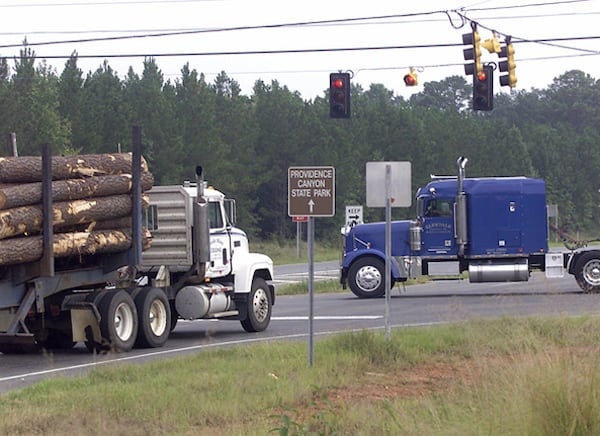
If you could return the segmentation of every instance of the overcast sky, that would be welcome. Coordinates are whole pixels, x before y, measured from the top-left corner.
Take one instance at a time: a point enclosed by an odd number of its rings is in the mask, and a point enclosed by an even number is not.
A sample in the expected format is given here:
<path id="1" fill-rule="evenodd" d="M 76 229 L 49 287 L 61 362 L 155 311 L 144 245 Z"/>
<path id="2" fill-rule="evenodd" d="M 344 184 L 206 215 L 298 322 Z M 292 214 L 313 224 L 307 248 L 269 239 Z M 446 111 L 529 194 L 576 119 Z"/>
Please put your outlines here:
<path id="1" fill-rule="evenodd" d="M 0 0 L 0 56 L 11 58 L 19 53 L 21 43 L 26 38 L 30 44 L 52 42 L 191 31 L 184 35 L 152 37 L 95 42 L 74 42 L 32 46 L 38 58 L 45 59 L 60 74 L 66 61 L 49 56 L 69 56 L 74 50 L 81 56 L 97 56 L 91 59 L 80 58 L 78 65 L 85 73 L 96 70 L 105 58 L 121 78 L 131 65 L 138 74 L 143 70 L 143 56 L 115 58 L 110 55 L 154 55 L 166 80 L 176 81 L 184 63 L 204 74 L 210 83 L 221 70 L 241 84 L 243 94 L 251 95 L 254 82 L 259 78 L 268 83 L 274 80 L 309 99 L 322 95 L 328 84 L 328 73 L 340 70 L 353 72 L 353 81 L 367 89 L 371 83 L 380 83 L 397 94 L 407 97 L 421 90 L 424 82 L 441 80 L 452 75 L 464 75 L 463 46 L 435 47 L 446 44 L 462 44 L 462 34 L 470 32 L 470 24 L 461 20 L 461 14 L 479 23 L 482 40 L 491 37 L 490 29 L 497 30 L 502 42 L 505 35 L 512 35 L 516 52 L 518 89 L 544 88 L 566 70 L 580 69 L 600 80 L 600 30 L 597 23 L 600 16 L 600 0 L 460 1 L 423 0 L 413 2 L 393 0 L 314 1 L 256 0 Z M 419 70 L 419 87 L 406 88 L 402 79 L 412 65 Z M 275 54 L 235 54 L 252 51 L 272 51 L 293 50 L 297 53 Z M 552 42 L 548 44 L 521 41 L 559 38 L 585 38 Z M 372 48 L 368 50 L 311 52 L 307 50 L 339 49 Z M 485 53 L 484 61 L 496 61 L 498 56 Z M 422 48 L 401 48 L 414 45 L 427 46 Z M 496 92 L 500 89 L 496 78 Z"/>

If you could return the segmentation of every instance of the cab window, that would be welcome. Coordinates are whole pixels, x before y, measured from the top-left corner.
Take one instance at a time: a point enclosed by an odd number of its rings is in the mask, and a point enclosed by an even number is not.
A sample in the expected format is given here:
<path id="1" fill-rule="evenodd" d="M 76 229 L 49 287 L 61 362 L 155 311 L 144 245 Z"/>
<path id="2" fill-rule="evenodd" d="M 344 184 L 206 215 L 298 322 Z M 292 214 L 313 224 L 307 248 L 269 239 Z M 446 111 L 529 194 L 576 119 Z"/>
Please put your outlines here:
<path id="1" fill-rule="evenodd" d="M 447 217 L 452 216 L 453 202 L 452 200 L 436 199 L 431 199 L 427 204 L 425 208 L 424 217 Z"/>
<path id="2" fill-rule="evenodd" d="M 209 202 L 209 224 L 211 229 L 216 229 L 224 227 L 223 217 L 221 212 L 220 203 L 218 202 Z"/>

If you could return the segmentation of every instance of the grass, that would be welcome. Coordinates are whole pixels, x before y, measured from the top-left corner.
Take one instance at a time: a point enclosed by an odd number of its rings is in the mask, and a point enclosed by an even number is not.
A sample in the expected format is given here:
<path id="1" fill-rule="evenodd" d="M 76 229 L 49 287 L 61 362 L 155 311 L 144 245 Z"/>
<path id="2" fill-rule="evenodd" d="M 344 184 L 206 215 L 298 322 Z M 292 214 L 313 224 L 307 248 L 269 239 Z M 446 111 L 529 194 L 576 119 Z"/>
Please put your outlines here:
<path id="1" fill-rule="evenodd" d="M 306 343 L 275 343 L 215 350 L 184 357 L 139 365 L 126 365 L 98 368 L 82 378 L 49 379 L 30 387 L 0 396 L 0 434 L 99 434 L 306 435 L 418 435 L 489 435 L 560 434 L 579 435 L 600 434 L 600 319 L 592 317 L 573 318 L 505 318 L 493 321 L 470 321 L 453 325 L 393 330 L 390 342 L 386 341 L 381 332 L 364 331 L 344 334 L 316 341 L 313 367 L 308 367 Z"/>
<path id="2" fill-rule="evenodd" d="M 280 243 L 275 241 L 250 241 L 250 247 L 251 251 L 265 254 L 271 257 L 275 265 L 279 265 L 300 263 L 304 263 L 308 262 L 307 245 L 306 241 L 301 241 L 298 252 L 298 247 L 294 241 L 285 241 Z M 313 252 L 314 260 L 316 262 L 338 260 L 341 258 L 341 246 L 333 244 L 322 243 L 315 241 Z"/>

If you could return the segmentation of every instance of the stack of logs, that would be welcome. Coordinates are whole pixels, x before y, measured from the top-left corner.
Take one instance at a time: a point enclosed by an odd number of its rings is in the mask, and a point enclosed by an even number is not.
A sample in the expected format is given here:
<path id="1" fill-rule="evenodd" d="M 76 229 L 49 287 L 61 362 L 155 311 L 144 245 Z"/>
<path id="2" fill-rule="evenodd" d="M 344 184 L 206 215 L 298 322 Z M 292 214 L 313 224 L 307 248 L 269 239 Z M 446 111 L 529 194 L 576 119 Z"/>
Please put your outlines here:
<path id="1" fill-rule="evenodd" d="M 122 252 L 131 248 L 132 180 L 132 155 L 127 153 L 52 157 L 53 249 L 55 258 L 76 257 L 93 254 Z M 0 157 L 0 266 L 38 261 L 43 255 L 42 167 L 41 157 L 24 156 L 20 157 Z M 142 192 L 152 188 L 153 177 L 142 157 Z M 142 236 L 143 249 L 150 247 L 150 233 L 145 229 Z M 147 207 L 147 200 L 144 196 L 143 207 Z"/>

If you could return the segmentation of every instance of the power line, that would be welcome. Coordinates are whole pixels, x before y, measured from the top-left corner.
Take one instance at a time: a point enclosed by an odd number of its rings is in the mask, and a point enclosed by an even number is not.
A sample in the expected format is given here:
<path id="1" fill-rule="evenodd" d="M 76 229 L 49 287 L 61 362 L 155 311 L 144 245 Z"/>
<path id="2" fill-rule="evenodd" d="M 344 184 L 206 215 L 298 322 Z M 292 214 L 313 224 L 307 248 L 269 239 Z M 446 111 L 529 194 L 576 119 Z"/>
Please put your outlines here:
<path id="1" fill-rule="evenodd" d="M 54 30 L 44 31 L 44 30 L 0 32 L 0 36 L 43 35 L 91 34 L 90 35 L 107 33 L 128 34 L 136 34 L 140 33 L 145 34 L 172 34 L 176 36 L 179 32 L 199 32 L 206 33 L 222 31 L 222 29 L 216 28 L 207 28 L 203 29 L 193 28 L 165 28 L 163 29 L 96 29 L 74 30 Z M 600 11 L 594 11 L 592 12 L 572 12 L 552 13 L 523 15 L 485 16 L 478 17 L 477 20 L 502 20 L 525 19 L 573 17 L 595 15 L 600 15 Z M 344 22 L 323 24 L 307 25 L 311 27 L 318 26 L 329 26 L 333 27 L 344 26 L 386 25 L 409 24 L 414 24 L 436 22 L 447 22 L 447 17 L 442 18 L 436 18 L 416 20 L 407 20 L 355 22 Z M 34 43 L 37 45 L 48 45 L 55 44 L 54 41 Z M 19 45 L 10 45 L 0 46 L 0 48 L 5 48 L 18 46 Z M 95 42 L 102 40 L 90 39 L 83 42 Z M 262 26 L 255 26 L 258 31 Z M 210 1 L 221 1 L 219 0 L 207 0 Z"/>
<path id="2" fill-rule="evenodd" d="M 265 55 L 288 54 L 313 53 L 342 52 L 369 51 L 390 50 L 424 49 L 454 47 L 465 46 L 461 43 L 441 43 L 437 44 L 426 44 L 383 46 L 349 47 L 325 48 L 297 49 L 261 50 L 237 51 L 195 52 L 144 53 L 96 54 L 76 54 L 77 59 L 87 59 L 100 58 L 104 59 L 117 58 L 145 58 L 178 57 L 219 56 L 248 55 Z M 513 38 L 513 44 L 526 43 L 546 44 L 557 47 L 580 51 L 591 54 L 600 54 L 600 51 L 595 50 L 579 49 L 571 47 L 567 47 L 551 43 L 565 41 L 583 41 L 600 39 L 600 36 L 587 36 L 585 37 L 574 37 L 550 38 L 530 40 L 519 38 Z M 74 55 L 36 55 L 31 58 L 52 59 L 69 59 Z"/>
<path id="3" fill-rule="evenodd" d="M 187 35 L 207 33 L 281 28 L 294 27 L 332 25 L 380 24 L 382 23 L 373 23 L 373 20 L 385 20 L 403 18 L 410 18 L 440 14 L 445 14 L 448 18 L 450 12 L 455 13 L 461 18 L 463 26 L 466 22 L 476 22 L 464 14 L 472 11 L 485 11 L 505 9 L 509 7 L 505 7 L 479 8 L 463 8 L 455 10 L 442 10 L 412 13 L 375 16 L 320 20 L 250 26 L 240 26 L 225 28 L 171 30 L 140 34 L 65 40 L 38 42 L 25 44 L 30 47 L 65 44 L 77 44 L 93 42 L 119 41 L 123 40 Z M 535 7 L 586 2 L 590 0 L 565 0 L 554 2 L 535 3 L 510 7 L 512 9 L 516 8 Z M 195 0 L 159 0 L 155 1 L 137 0 L 138 1 L 108 2 L 93 2 L 97 4 L 110 4 L 187 2 Z M 0 45 L 0 48 L 13 48 L 22 47 L 24 44 Z M 143 55 L 107 55 L 104 57 L 139 57 Z M 85 3 L 57 3 L 53 5 L 82 5 Z M 34 6 L 38 4 L 27 4 L 23 6 Z M 409 23 L 418 23 L 419 21 L 414 20 Z M 562 48 L 577 49 L 568 47 L 560 47 Z M 514 16 L 504 18 L 518 18 Z M 17 5 L 4 5 L 8 7 Z M 560 13 L 553 16 L 561 16 Z M 600 12 L 591 13 L 596 15 Z M 485 26 L 481 27 L 491 30 Z M 167 56 L 165 53 L 160 56 Z M 518 39 L 525 40 L 523 37 Z"/>
<path id="4" fill-rule="evenodd" d="M 304 69 L 302 70 L 280 70 L 258 71 L 231 71 L 227 73 L 230 75 L 249 75 L 272 74 L 319 74 L 331 72 L 331 69 Z M 574 54 L 570 55 L 523 58 L 519 59 L 519 63 L 535 61 L 542 61 L 589 56 L 600 55 L 600 52 L 592 54 L 586 53 Z M 378 71 L 401 70 L 406 70 L 416 65 L 410 64 L 405 65 L 388 66 L 376 67 L 369 67 L 354 69 L 355 74 L 365 71 Z M 432 64 L 418 65 L 424 70 L 436 68 L 461 67 L 465 64 L 458 62 L 456 63 Z M 202 73 L 209 76 L 221 74 L 222 70 L 215 72 L 204 72 Z M 179 76 L 180 72 L 176 74 L 165 74 L 165 76 Z"/>
<path id="5" fill-rule="evenodd" d="M 522 4 L 502 6 L 483 8 L 463 8 L 460 10 L 467 11 L 490 11 L 508 9 L 519 9 L 533 7 L 542 7 L 568 4 L 581 3 L 586 3 L 592 0 L 563 0 L 561 1 L 549 2 Z"/>
<path id="6" fill-rule="evenodd" d="M 96 1 L 74 2 L 50 3 L 19 3 L 3 5 L 0 5 L 0 8 L 18 8 L 41 7 L 88 6 L 109 5 L 113 6 L 135 4 L 153 4 L 176 3 L 196 3 L 207 2 L 224 1 L 222 0 L 146 0 L 127 0 L 123 1 L 117 1 L 113 2 L 109 1 Z"/>
<path id="7" fill-rule="evenodd" d="M 402 18 L 445 13 L 445 11 L 430 11 L 417 13 L 399 14 L 365 17 L 335 19 L 306 21 L 252 26 L 238 26 L 225 28 L 205 29 L 199 29 L 171 32 L 163 32 L 138 35 L 117 36 L 109 37 L 80 39 L 76 40 L 72 40 L 52 41 L 26 44 L 30 46 L 68 44 L 94 42 L 111 41 L 132 39 L 149 38 L 186 35 L 195 34 L 223 32 L 265 29 L 275 29 L 280 28 L 309 26 L 338 23 L 345 23 L 396 18 Z M 0 45 L 0 48 L 12 48 L 22 46 L 19 44 L 13 44 L 9 45 Z"/>

